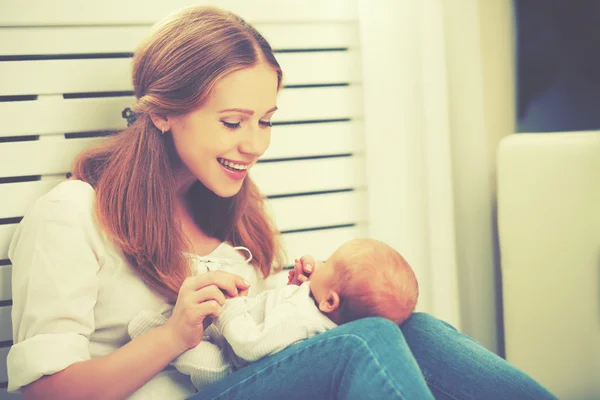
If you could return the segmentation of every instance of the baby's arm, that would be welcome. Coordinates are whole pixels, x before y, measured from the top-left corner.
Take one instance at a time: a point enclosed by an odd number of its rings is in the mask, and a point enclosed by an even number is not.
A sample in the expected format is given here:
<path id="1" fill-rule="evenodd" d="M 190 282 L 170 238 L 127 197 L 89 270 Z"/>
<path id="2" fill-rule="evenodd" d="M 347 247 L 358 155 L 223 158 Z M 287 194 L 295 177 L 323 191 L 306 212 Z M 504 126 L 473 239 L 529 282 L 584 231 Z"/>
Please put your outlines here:
<path id="1" fill-rule="evenodd" d="M 241 297 L 227 300 L 219 317 L 214 323 L 216 328 L 221 332 L 237 356 L 248 362 L 252 362 L 279 351 L 290 345 L 308 337 L 307 321 L 302 310 L 302 303 L 310 300 L 308 294 L 287 296 L 269 307 L 265 307 L 267 296 L 276 296 L 279 290 L 293 289 L 290 286 L 286 288 L 266 291 L 253 298 Z M 264 313 L 264 322 L 257 322 L 251 313 L 252 309 L 259 314 Z M 296 290 L 308 290 L 308 288 L 299 288 Z M 260 307 L 266 309 L 259 311 Z"/>
<path id="2" fill-rule="evenodd" d="M 186 351 L 172 361 L 171 364 L 180 372 L 190 376 L 192 382 L 196 389 L 201 390 L 204 386 L 217 381 L 228 375 L 232 372 L 232 368 L 231 364 L 224 355 L 224 353 L 218 345 L 211 342 L 206 335 L 205 337 L 197 346 Z M 144 311 L 138 314 L 133 318 L 128 327 L 129 334 L 132 339 L 136 337 L 144 334 L 151 329 L 164 324 L 168 320 L 158 312 Z M 205 330 L 205 334 L 210 330 Z"/>

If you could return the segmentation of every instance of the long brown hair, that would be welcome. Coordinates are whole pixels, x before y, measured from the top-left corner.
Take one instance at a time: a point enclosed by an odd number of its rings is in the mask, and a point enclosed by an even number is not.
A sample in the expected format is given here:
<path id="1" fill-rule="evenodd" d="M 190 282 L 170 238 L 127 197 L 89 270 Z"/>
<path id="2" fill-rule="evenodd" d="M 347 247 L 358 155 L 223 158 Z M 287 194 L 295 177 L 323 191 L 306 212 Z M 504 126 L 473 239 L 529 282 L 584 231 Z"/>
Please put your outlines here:
<path id="1" fill-rule="evenodd" d="M 132 125 L 78 156 L 73 167 L 73 177 L 88 182 L 96 189 L 96 213 L 103 228 L 123 253 L 130 265 L 149 286 L 172 301 L 176 299 L 181 283 L 191 273 L 189 263 L 184 254 L 189 245 L 176 218 L 176 191 L 173 167 L 178 158 L 170 134 L 162 135 L 150 119 L 150 111 L 160 115 L 182 115 L 199 107 L 219 79 L 232 72 L 255 65 L 263 60 L 276 71 L 281 88 L 282 72 L 269 44 L 257 31 L 238 16 L 212 7 L 192 7 L 184 10 L 156 26 L 147 40 L 135 51 L 133 59 L 133 84 L 137 102 L 133 109 L 138 117 Z M 266 278 L 273 265 L 282 266 L 282 253 L 275 236 L 274 227 L 263 209 L 263 197 L 250 178 L 246 177 L 240 192 L 231 198 L 220 198 L 197 181 L 188 194 L 196 222 L 206 235 L 247 247 L 253 254 L 253 264 Z"/>

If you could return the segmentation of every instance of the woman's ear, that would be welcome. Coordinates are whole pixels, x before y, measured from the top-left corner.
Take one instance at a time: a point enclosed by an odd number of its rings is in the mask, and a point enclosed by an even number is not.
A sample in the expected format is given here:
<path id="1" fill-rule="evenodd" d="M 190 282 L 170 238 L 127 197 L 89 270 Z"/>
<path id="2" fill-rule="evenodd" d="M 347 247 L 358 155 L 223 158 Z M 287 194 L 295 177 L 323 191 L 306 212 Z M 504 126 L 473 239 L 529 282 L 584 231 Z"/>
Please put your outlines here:
<path id="1" fill-rule="evenodd" d="M 152 121 L 155 126 L 159 131 L 166 132 L 170 130 L 170 123 L 168 117 L 166 116 L 159 115 L 154 112 L 150 112 L 150 116 Z"/>
<path id="2" fill-rule="evenodd" d="M 319 304 L 319 310 L 322 312 L 326 313 L 330 313 L 336 310 L 339 306 L 340 302 L 340 298 L 337 292 L 333 291 L 330 291 L 326 298 L 322 300 Z"/>

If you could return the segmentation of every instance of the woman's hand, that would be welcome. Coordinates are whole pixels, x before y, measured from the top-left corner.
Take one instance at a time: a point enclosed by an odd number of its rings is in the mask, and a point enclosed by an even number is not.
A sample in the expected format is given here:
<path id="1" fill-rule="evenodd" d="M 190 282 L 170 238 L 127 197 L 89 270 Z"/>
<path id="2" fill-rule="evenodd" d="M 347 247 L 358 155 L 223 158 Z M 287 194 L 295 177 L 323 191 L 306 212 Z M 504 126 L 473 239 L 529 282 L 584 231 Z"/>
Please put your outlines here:
<path id="1" fill-rule="evenodd" d="M 310 276 L 314 270 L 315 264 L 314 258 L 310 255 L 305 255 L 300 258 L 295 260 L 294 269 L 289 272 L 288 277 L 288 285 L 300 285 L 308 280 Z"/>
<path id="2" fill-rule="evenodd" d="M 212 318 L 218 317 L 226 298 L 235 297 L 247 290 L 250 285 L 240 276 L 224 271 L 211 271 L 204 274 L 187 278 L 183 283 L 180 289 L 176 303 L 171 316 L 163 327 L 170 330 L 172 336 L 182 352 L 196 346 L 202 339 L 205 328 L 212 322 Z"/>

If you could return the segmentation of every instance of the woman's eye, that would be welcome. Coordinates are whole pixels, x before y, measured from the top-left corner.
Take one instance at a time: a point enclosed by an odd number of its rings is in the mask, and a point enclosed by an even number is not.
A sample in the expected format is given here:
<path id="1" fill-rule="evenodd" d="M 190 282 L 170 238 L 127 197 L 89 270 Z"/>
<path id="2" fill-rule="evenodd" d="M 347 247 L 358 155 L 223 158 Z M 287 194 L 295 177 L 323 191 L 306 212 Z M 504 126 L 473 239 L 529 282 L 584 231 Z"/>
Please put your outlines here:
<path id="1" fill-rule="evenodd" d="M 236 129 L 240 128 L 241 124 L 241 122 L 233 123 L 225 121 L 221 121 L 224 126 L 229 129 Z"/>
<path id="2" fill-rule="evenodd" d="M 264 127 L 272 127 L 272 122 L 270 121 L 259 121 L 259 124 Z"/>

